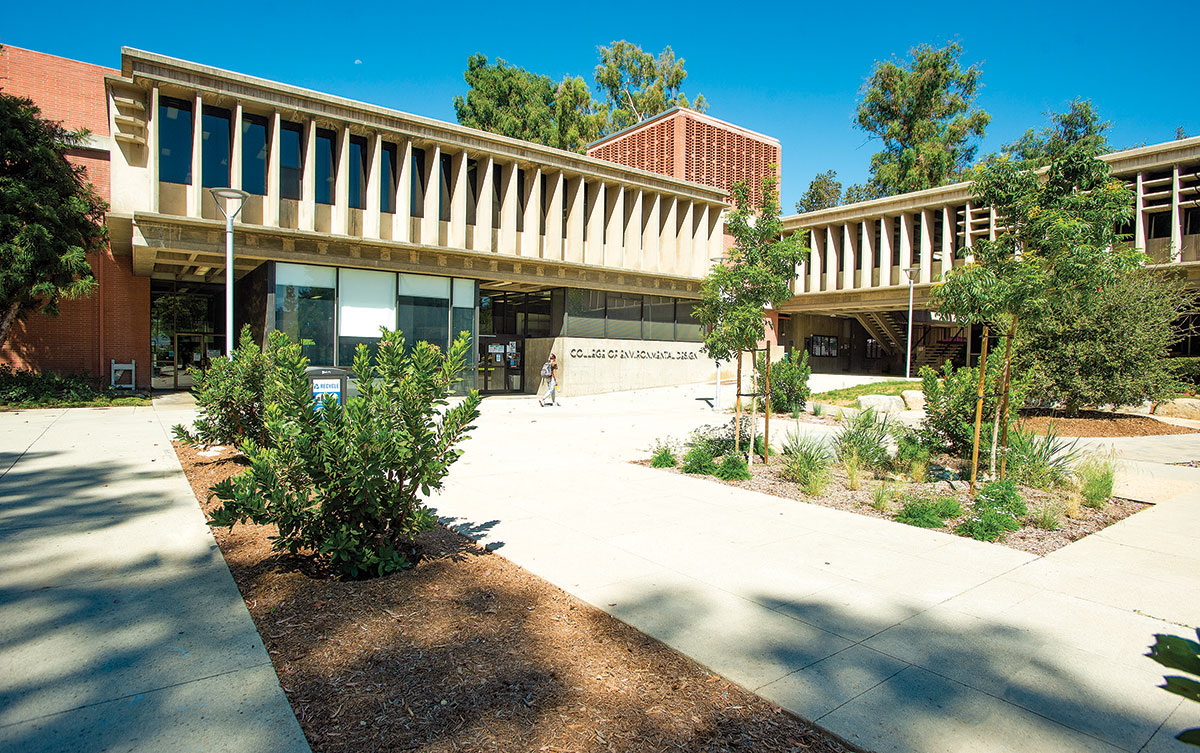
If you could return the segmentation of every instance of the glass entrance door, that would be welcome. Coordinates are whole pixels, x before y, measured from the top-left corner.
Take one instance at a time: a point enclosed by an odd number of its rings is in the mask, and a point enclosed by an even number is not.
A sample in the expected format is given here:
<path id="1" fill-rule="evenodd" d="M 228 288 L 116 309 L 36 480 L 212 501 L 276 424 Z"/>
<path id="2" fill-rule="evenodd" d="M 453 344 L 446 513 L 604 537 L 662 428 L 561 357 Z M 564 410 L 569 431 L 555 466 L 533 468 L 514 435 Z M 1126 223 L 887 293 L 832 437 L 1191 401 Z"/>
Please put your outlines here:
<path id="1" fill-rule="evenodd" d="M 524 338 L 510 335 L 481 335 L 479 339 L 479 374 L 481 391 L 485 393 L 520 393 L 524 391 Z"/>

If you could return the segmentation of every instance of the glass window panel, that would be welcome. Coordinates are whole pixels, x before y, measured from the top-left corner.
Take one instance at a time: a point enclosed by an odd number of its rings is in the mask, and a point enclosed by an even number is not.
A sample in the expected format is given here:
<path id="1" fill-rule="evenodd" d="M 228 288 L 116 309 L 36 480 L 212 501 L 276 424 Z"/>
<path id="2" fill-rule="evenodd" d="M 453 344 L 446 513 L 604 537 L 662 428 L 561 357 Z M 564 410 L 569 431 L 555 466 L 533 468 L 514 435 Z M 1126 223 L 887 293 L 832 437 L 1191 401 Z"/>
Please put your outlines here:
<path id="1" fill-rule="evenodd" d="M 186 184 L 192 183 L 192 102 L 161 96 L 158 116 L 159 162 L 159 181 Z"/>
<path id="2" fill-rule="evenodd" d="M 365 209 L 368 171 L 367 158 L 368 150 L 366 138 L 352 135 L 349 142 L 349 204 L 350 208 Z"/>
<path id="3" fill-rule="evenodd" d="M 281 128 L 278 136 L 280 143 L 280 189 L 281 197 L 285 199 L 299 200 L 301 196 L 301 188 L 303 172 L 303 127 L 299 124 L 285 121 L 281 123 Z"/>
<path id="4" fill-rule="evenodd" d="M 676 300 L 675 339 L 679 341 L 696 342 L 703 341 L 704 331 L 702 324 L 692 316 L 696 305 L 694 301 Z"/>
<path id="5" fill-rule="evenodd" d="M 566 321 L 563 334 L 565 336 L 601 338 L 605 336 L 605 291 L 569 289 L 566 295 Z"/>
<path id="6" fill-rule="evenodd" d="M 336 169 L 335 162 L 336 154 L 335 143 L 336 135 L 332 130 L 318 129 L 316 134 L 315 155 L 315 177 L 316 181 L 315 202 L 323 204 L 332 204 L 333 200 L 336 176 Z"/>
<path id="7" fill-rule="evenodd" d="M 393 213 L 397 210 L 395 206 L 396 194 L 397 145 L 384 142 L 381 163 L 380 185 L 381 193 L 381 211 L 387 213 Z"/>
<path id="8" fill-rule="evenodd" d="M 647 296 L 645 311 L 645 338 L 655 340 L 675 340 L 675 302 L 673 298 L 658 296 Z"/>
<path id="9" fill-rule="evenodd" d="M 440 154 L 440 168 L 438 172 L 439 190 L 439 219 L 443 221 L 449 221 L 451 212 L 450 188 L 452 179 L 452 156 L 448 154 Z"/>
<path id="10" fill-rule="evenodd" d="M 642 314 L 642 297 L 617 293 L 610 293 L 607 298 L 606 332 L 609 338 L 634 339 L 641 338 L 642 334 L 641 326 Z"/>
<path id="11" fill-rule="evenodd" d="M 449 301 L 450 295 L 450 279 L 443 277 L 401 273 L 399 277 L 399 294 L 416 297 L 437 298 Z"/>
<path id="12" fill-rule="evenodd" d="M 201 152 L 202 174 L 202 184 L 204 188 L 219 187 L 228 187 L 230 183 L 230 166 L 232 118 L 228 110 L 204 105 L 202 112 Z"/>
<path id="13" fill-rule="evenodd" d="M 396 273 L 350 269 L 341 269 L 338 276 L 338 364 L 345 366 L 351 365 L 358 345 L 363 344 L 367 345 L 373 356 L 378 346 L 381 326 L 391 330 L 396 328 Z"/>
<path id="14" fill-rule="evenodd" d="M 252 194 L 265 195 L 267 174 L 267 118 L 244 113 L 242 123 L 242 189 Z"/>
<path id="15" fill-rule="evenodd" d="M 465 307 L 474 308 L 476 301 L 475 280 L 455 279 L 452 282 L 453 302 L 455 307 Z"/>
<path id="16" fill-rule="evenodd" d="M 536 337 L 546 337 L 551 335 L 551 314 L 552 310 L 551 293 L 547 292 L 531 293 L 526 296 L 525 303 L 525 319 L 526 335 Z"/>
<path id="17" fill-rule="evenodd" d="M 336 272 L 335 268 L 280 263 L 276 265 L 275 308 L 275 328 L 301 344 L 303 354 L 313 365 L 334 365 L 334 332 Z"/>
<path id="18" fill-rule="evenodd" d="M 400 294 L 398 298 L 398 327 L 405 337 L 407 346 L 410 350 L 414 344 L 421 341 L 430 343 L 444 349 L 448 346 L 450 318 L 449 301 L 445 299 L 419 297 Z"/>

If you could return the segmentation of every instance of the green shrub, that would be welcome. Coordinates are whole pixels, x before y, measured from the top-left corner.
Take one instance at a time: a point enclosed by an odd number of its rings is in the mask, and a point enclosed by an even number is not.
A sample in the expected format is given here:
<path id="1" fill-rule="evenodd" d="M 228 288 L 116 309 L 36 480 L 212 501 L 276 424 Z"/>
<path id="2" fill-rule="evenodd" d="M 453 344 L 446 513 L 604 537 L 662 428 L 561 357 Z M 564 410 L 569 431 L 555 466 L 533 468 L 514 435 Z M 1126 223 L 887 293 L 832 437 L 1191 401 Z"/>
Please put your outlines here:
<path id="1" fill-rule="evenodd" d="M 897 423 L 890 426 L 890 431 L 897 447 L 896 453 L 892 459 L 891 466 L 896 473 L 909 473 L 915 462 L 919 462 L 927 466 L 931 455 L 931 451 L 925 438 L 922 434 L 902 424 Z"/>
<path id="2" fill-rule="evenodd" d="M 1200 355 L 1190 357 L 1179 357 L 1171 358 L 1168 362 L 1175 378 L 1182 385 L 1188 388 L 1193 392 L 1200 390 Z"/>
<path id="3" fill-rule="evenodd" d="M 1156 641 L 1147 656 L 1164 667 L 1185 672 L 1200 678 L 1200 643 L 1174 635 L 1155 634 Z M 1160 687 L 1172 693 L 1196 702 L 1200 702 L 1200 681 L 1189 677 L 1174 675 L 1164 677 L 1164 684 Z M 1191 728 L 1180 733 L 1175 738 L 1184 743 L 1200 747 L 1200 728 Z M 1197 638 L 1200 638 L 1200 629 L 1196 629 Z"/>
<path id="4" fill-rule="evenodd" d="M 1060 515 L 1062 511 L 1062 507 L 1055 505 L 1046 505 L 1032 513 L 1031 522 L 1040 529 L 1052 531 L 1058 529 L 1060 525 Z"/>
<path id="5" fill-rule="evenodd" d="M 809 495 L 816 495 L 821 493 L 830 480 L 830 467 L 832 457 L 818 436 L 788 433 L 783 444 L 784 463 L 783 476 L 801 486 Z"/>
<path id="6" fill-rule="evenodd" d="M 957 527 L 956 532 L 983 541 L 994 541 L 1006 532 L 1018 530 L 1021 526 L 1021 520 L 1027 513 L 1027 506 L 1012 480 L 990 482 L 985 485 L 976 496 L 970 516 Z"/>
<path id="7" fill-rule="evenodd" d="M 872 501 L 871 505 L 875 510 L 882 511 L 886 511 L 891 496 L 891 492 L 886 481 L 876 485 L 872 491 Z"/>
<path id="8" fill-rule="evenodd" d="M 720 479 L 727 481 L 738 480 L 750 480 L 752 476 L 744 459 L 736 455 L 726 455 L 715 469 L 712 474 Z"/>
<path id="9" fill-rule="evenodd" d="M 0 364 L 0 405 L 19 408 L 54 407 L 67 407 L 89 405 L 129 404 L 134 405 L 146 404 L 146 399 L 139 397 L 130 397 L 128 393 L 110 389 L 97 389 L 97 378 L 80 375 L 64 375 L 13 368 L 6 364 Z"/>
<path id="10" fill-rule="evenodd" d="M 186 444 L 237 444 L 248 437 L 263 446 L 271 446 L 264 422 L 267 384 L 274 376 L 274 360 L 279 349 L 287 344 L 286 336 L 272 332 L 266 353 L 254 342 L 249 325 L 241 331 L 239 342 L 232 355 L 232 359 L 222 356 L 212 360 L 206 373 L 195 368 L 191 372 L 196 381 L 193 389 L 198 417 L 191 432 L 181 424 L 173 427 L 175 439 Z"/>
<path id="11" fill-rule="evenodd" d="M 804 350 L 793 350 L 792 353 L 771 364 L 770 394 L 772 412 L 790 413 L 804 410 L 810 393 L 808 382 L 811 372 L 808 362 L 808 352 Z M 760 409 L 766 410 L 766 352 L 758 357 L 755 381 L 755 392 L 765 396 L 758 400 Z"/>
<path id="12" fill-rule="evenodd" d="M 669 446 L 661 446 L 655 453 L 651 460 L 651 467 L 658 468 L 675 467 L 678 463 L 676 456 Z"/>
<path id="13" fill-rule="evenodd" d="M 1058 438 L 1051 422 L 1046 435 L 1040 436 L 1019 427 L 1010 432 L 1006 469 L 1008 477 L 1023 485 L 1046 489 L 1065 485 L 1070 481 L 1073 467 L 1079 455 L 1076 447 L 1078 440 L 1067 440 Z"/>
<path id="14" fill-rule="evenodd" d="M 856 450 L 852 449 L 847 456 L 842 459 L 842 466 L 847 478 L 846 485 L 849 490 L 856 491 L 860 488 L 862 476 L 862 467 Z"/>
<path id="15" fill-rule="evenodd" d="M 948 496 L 936 497 L 910 497 L 905 500 L 895 519 L 900 522 L 910 525 L 926 528 L 940 528 L 944 526 L 947 519 L 953 518 L 962 514 L 961 506 L 955 498 Z"/>
<path id="16" fill-rule="evenodd" d="M 926 402 L 922 431 L 930 446 L 961 458 L 969 458 L 972 451 L 978 387 L 978 369 L 973 367 L 955 367 L 948 361 L 939 372 L 927 366 L 920 370 Z M 989 356 L 984 398 L 983 425 L 990 427 L 994 418 L 1003 366 L 1003 349 L 999 348 Z M 1024 400 L 1025 385 L 1014 373 L 1012 380 L 1011 395 L 1008 415 L 1002 419 L 1009 422 Z M 990 457 L 990 441 L 983 441 L 983 434 L 990 436 L 990 432 L 981 432 L 980 462 L 986 462 Z"/>
<path id="17" fill-rule="evenodd" d="M 301 346 L 285 339 L 274 345 L 274 364 L 265 415 L 266 432 L 272 446 L 268 449 L 249 436 L 240 445 L 252 464 L 246 473 L 213 486 L 213 493 L 223 504 L 210 515 L 210 525 L 229 526 L 246 521 L 277 526 L 273 550 L 312 554 L 336 575 L 352 578 L 385 575 L 414 565 L 417 554 L 414 538 L 436 522 L 423 500 L 434 489 L 439 489 L 450 467 L 463 452 L 455 447 L 470 432 L 481 398 L 474 390 L 451 407 L 446 400 L 464 368 L 472 348 L 469 333 L 461 333 L 446 353 L 434 345 L 419 341 L 409 351 L 401 334 L 384 330 L 373 361 L 365 344 L 358 347 L 352 367 L 360 389 L 343 407 L 328 396 L 318 411 L 304 373 L 308 360 L 301 355 Z"/>
<path id="18" fill-rule="evenodd" d="M 824 414 L 825 410 L 824 405 L 820 403 L 814 403 L 812 407 L 812 413 L 814 417 L 820 417 Z"/>
<path id="19" fill-rule="evenodd" d="M 720 426 L 701 426 L 694 430 L 685 443 L 689 448 L 699 446 L 705 448 L 711 458 L 721 457 L 735 452 L 735 429 L 738 420 L 735 416 L 727 424 Z M 750 441 L 751 418 L 744 414 L 741 418 L 740 441 L 740 452 L 744 457 L 747 453 Z"/>
<path id="20" fill-rule="evenodd" d="M 889 431 L 887 419 L 878 417 L 872 409 L 866 409 L 861 411 L 847 422 L 833 440 L 834 453 L 838 460 L 844 463 L 851 455 L 856 456 L 862 467 L 870 469 L 883 468 L 889 461 L 887 442 Z"/>
<path id="21" fill-rule="evenodd" d="M 754 441 L 754 451 L 757 456 L 766 459 L 766 448 L 765 439 L 762 434 L 756 434 Z M 771 452 L 771 457 L 775 457 L 778 453 L 773 448 Z"/>
<path id="22" fill-rule="evenodd" d="M 1093 455 L 1087 458 L 1077 466 L 1076 473 L 1080 492 L 1085 506 L 1096 508 L 1102 508 L 1108 499 L 1112 497 L 1114 488 L 1116 464 L 1113 456 Z"/>
<path id="23" fill-rule="evenodd" d="M 712 474 L 716 469 L 713 455 L 706 445 L 698 444 L 691 447 L 685 454 L 683 458 L 682 469 L 683 473 L 706 475 Z"/>

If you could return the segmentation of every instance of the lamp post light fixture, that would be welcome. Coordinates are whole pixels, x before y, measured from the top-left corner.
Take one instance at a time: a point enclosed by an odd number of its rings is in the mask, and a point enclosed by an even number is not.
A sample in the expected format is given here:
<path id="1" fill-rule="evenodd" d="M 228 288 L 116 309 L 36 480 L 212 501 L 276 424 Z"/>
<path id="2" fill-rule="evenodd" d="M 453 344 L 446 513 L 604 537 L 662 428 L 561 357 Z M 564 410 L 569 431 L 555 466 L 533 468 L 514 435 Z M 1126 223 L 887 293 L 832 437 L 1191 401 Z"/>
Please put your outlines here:
<path id="1" fill-rule="evenodd" d="M 239 214 L 250 194 L 244 190 L 227 187 L 210 188 L 210 190 L 218 207 L 226 220 L 226 262 L 225 266 L 226 300 L 225 312 L 226 324 L 226 357 L 232 358 L 234 343 L 233 296 L 234 273 L 233 232 L 233 220 Z M 227 202 L 237 202 L 232 213 L 228 211 Z"/>
<path id="2" fill-rule="evenodd" d="M 911 345 L 913 318 L 913 305 L 914 287 L 916 275 L 920 270 L 920 266 L 914 266 L 903 269 L 909 280 L 909 294 L 908 315 L 906 345 L 906 366 L 905 379 L 911 379 Z"/>

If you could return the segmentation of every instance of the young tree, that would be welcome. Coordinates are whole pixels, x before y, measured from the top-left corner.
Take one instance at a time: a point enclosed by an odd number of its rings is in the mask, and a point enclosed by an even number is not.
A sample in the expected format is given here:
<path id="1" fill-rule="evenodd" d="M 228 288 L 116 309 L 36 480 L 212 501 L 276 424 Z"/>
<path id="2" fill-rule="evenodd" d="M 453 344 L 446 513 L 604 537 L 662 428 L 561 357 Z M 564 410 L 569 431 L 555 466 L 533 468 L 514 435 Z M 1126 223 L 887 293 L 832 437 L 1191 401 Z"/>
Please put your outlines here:
<path id="1" fill-rule="evenodd" d="M 1049 114 L 1051 125 L 1038 131 L 1032 128 L 1026 131 L 1018 141 L 1002 146 L 1002 153 L 1007 155 L 1023 169 L 1042 167 L 1056 156 L 1062 155 L 1069 146 L 1082 143 L 1099 155 L 1111 151 L 1105 134 L 1111 126 L 1111 122 L 1101 120 L 1090 100 L 1077 99 L 1071 102 L 1066 112 Z"/>
<path id="2" fill-rule="evenodd" d="M 707 103 L 703 95 L 698 95 L 692 102 L 680 89 L 687 76 L 682 57 L 677 60 L 671 46 L 666 47 L 657 58 L 631 42 L 621 40 L 599 48 L 600 62 L 595 68 L 594 80 L 605 99 L 601 107 L 607 114 L 606 133 L 615 132 L 677 106 L 687 107 L 700 112 L 706 111 Z"/>
<path id="3" fill-rule="evenodd" d="M 66 152 L 82 144 L 88 133 L 67 131 L 58 123 L 43 120 L 33 101 L 0 92 L 0 345 L 5 341 L 15 321 L 34 311 L 56 316 L 61 299 L 86 297 L 97 287 L 86 255 L 104 251 L 107 235 L 103 217 L 107 207 L 88 182 L 84 168 L 66 161 Z"/>
<path id="4" fill-rule="evenodd" d="M 741 389 L 741 354 L 764 339 L 766 323 L 763 313 L 767 305 L 778 306 L 791 298 L 791 285 L 797 266 L 807 259 L 809 251 L 799 234 L 785 235 L 781 223 L 776 178 L 771 174 L 763 178 L 757 205 L 751 201 L 749 187 L 741 180 L 733 185 L 734 206 L 726 225 L 735 242 L 723 261 L 715 266 L 702 282 L 700 303 L 696 307 L 694 315 L 706 328 L 704 351 L 716 361 L 738 360 L 738 384 Z"/>
<path id="5" fill-rule="evenodd" d="M 980 70 L 977 63 L 964 70 L 959 63 L 962 48 L 957 42 L 940 49 L 924 45 L 911 49 L 911 61 L 877 62 L 863 90 L 857 113 L 857 126 L 883 141 L 883 150 L 874 155 L 871 162 L 871 185 L 883 196 L 935 187 L 951 181 L 971 165 L 977 147 L 971 141 L 983 136 L 991 115 L 972 106 L 979 87 Z"/>
<path id="6" fill-rule="evenodd" d="M 837 173 L 832 169 L 814 176 L 807 190 L 795 204 L 795 210 L 799 213 L 806 213 L 837 206 L 842 203 L 842 184 L 837 179 Z"/>

